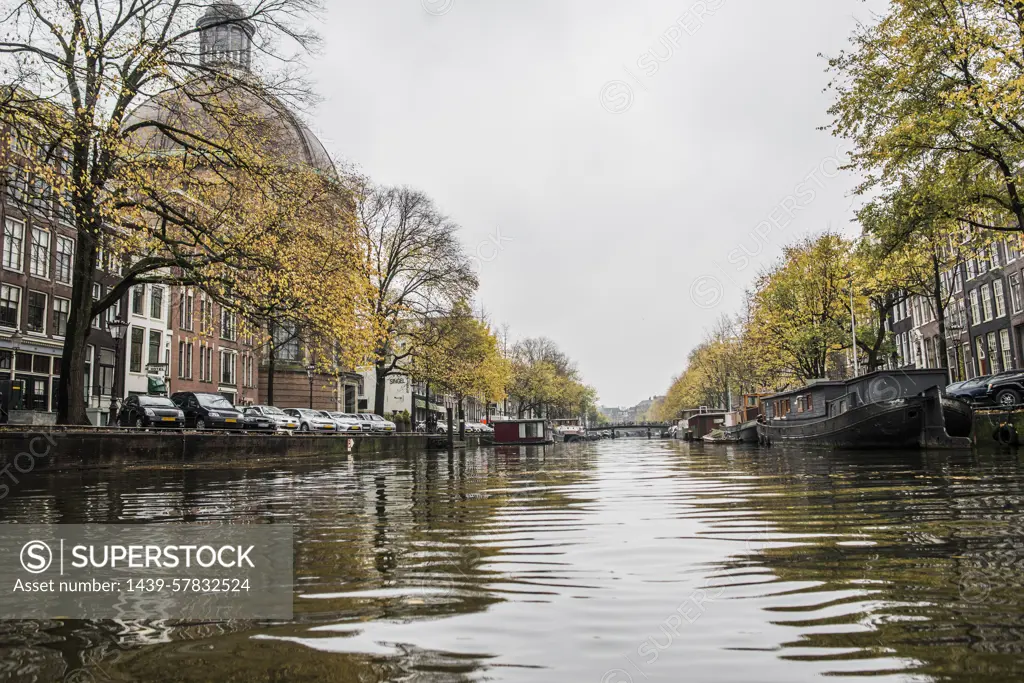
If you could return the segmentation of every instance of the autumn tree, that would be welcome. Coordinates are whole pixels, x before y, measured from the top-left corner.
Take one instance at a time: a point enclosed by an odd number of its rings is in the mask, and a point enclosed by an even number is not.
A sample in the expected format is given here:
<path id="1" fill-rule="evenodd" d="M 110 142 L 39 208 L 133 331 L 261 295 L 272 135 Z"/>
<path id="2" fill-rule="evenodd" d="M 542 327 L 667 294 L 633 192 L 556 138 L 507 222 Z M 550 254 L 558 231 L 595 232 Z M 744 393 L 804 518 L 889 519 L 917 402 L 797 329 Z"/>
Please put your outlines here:
<path id="1" fill-rule="evenodd" d="M 465 398 L 474 396 L 488 403 L 504 400 L 511 371 L 509 364 L 499 351 L 498 339 L 486 323 L 473 316 L 467 302 L 458 302 L 447 315 L 432 318 L 422 323 L 432 328 L 426 333 L 434 342 L 417 348 L 411 356 L 409 365 L 412 376 L 454 397 L 457 409 L 460 439 L 465 437 Z"/>
<path id="2" fill-rule="evenodd" d="M 15 137 L 11 144 L 20 156 L 15 165 L 27 185 L 48 194 L 77 233 L 71 303 L 58 390 L 58 420 L 62 423 L 86 423 L 82 369 L 91 320 L 115 304 L 134 286 L 152 281 L 199 286 L 232 307 L 258 301 L 297 284 L 314 296 L 289 295 L 284 307 L 297 311 L 335 292 L 346 277 L 333 265 L 326 280 L 318 281 L 319 264 L 303 260 L 324 244 L 347 249 L 343 261 L 350 265 L 359 246 L 345 221 L 333 222 L 353 204 L 349 190 L 324 163 L 315 168 L 299 162 L 296 150 L 306 144 L 289 109 L 305 94 L 293 70 L 294 58 L 316 41 L 301 25 L 316 6 L 311 0 L 262 0 L 246 10 L 227 2 L 204 7 L 189 3 L 58 0 L 10 0 L 5 3 L 0 58 L 8 82 L 0 101 L 0 121 Z M 98 302 L 91 299 L 100 250 L 116 256 L 121 278 Z M 346 294 L 336 309 L 344 316 L 354 299 Z"/>
<path id="3" fill-rule="evenodd" d="M 850 295 L 849 243 L 837 234 L 827 233 L 815 238 L 807 238 L 784 249 L 781 261 L 760 276 L 753 295 L 749 334 L 751 343 L 770 350 L 781 373 L 791 381 L 802 382 L 828 376 L 834 369 L 833 354 L 851 346 L 851 335 L 848 299 Z"/>
<path id="4" fill-rule="evenodd" d="M 412 368 L 415 354 L 435 343 L 438 328 L 434 323 L 451 315 L 457 305 L 470 299 L 478 284 L 470 261 L 457 237 L 458 226 L 440 211 L 431 199 L 421 192 L 404 187 L 385 187 L 367 186 L 358 206 L 359 230 L 369 255 L 362 272 L 367 288 L 367 308 L 376 339 L 372 361 L 375 369 L 376 391 L 374 412 L 383 414 L 386 378 L 394 372 L 408 373 Z"/>
<path id="5" fill-rule="evenodd" d="M 999 230 L 1024 230 L 1024 197 L 1020 196 L 1024 155 L 1024 40 L 1024 5 L 1018 0 L 893 0 L 879 20 L 859 26 L 851 38 L 851 47 L 829 61 L 836 101 L 829 111 L 833 117 L 832 132 L 855 143 L 851 166 L 867 174 L 861 190 L 894 191 L 907 181 L 921 188 L 924 175 L 932 191 L 959 219 L 973 226 Z"/>
<path id="6" fill-rule="evenodd" d="M 510 354 L 512 372 L 508 392 L 516 407 L 517 414 L 521 419 L 528 413 L 555 418 L 563 417 L 568 418 L 586 415 L 596 402 L 596 392 L 582 381 L 575 364 L 552 340 L 545 338 L 527 338 L 515 343 Z"/>

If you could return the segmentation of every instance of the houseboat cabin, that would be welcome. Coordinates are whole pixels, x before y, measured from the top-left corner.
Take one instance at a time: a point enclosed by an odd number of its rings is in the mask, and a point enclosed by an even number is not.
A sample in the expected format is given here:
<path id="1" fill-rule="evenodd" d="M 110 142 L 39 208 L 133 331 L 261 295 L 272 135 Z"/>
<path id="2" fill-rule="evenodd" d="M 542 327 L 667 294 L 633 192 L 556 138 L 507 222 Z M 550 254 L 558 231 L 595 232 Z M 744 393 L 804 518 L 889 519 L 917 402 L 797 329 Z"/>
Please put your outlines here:
<path id="1" fill-rule="evenodd" d="M 552 443 L 554 439 L 545 419 L 523 419 L 493 422 L 494 432 L 494 443 L 504 445 L 527 445 Z"/>

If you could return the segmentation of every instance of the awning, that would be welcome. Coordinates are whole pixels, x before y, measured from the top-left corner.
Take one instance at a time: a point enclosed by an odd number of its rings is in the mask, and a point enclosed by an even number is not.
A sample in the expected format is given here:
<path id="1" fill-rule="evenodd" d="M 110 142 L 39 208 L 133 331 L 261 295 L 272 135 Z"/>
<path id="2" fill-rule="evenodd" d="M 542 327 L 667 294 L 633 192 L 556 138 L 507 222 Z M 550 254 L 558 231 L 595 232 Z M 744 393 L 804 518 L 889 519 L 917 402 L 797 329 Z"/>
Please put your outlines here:
<path id="1" fill-rule="evenodd" d="M 165 378 L 158 376 L 148 376 L 148 388 L 147 393 L 151 395 L 167 395 L 167 387 Z"/>

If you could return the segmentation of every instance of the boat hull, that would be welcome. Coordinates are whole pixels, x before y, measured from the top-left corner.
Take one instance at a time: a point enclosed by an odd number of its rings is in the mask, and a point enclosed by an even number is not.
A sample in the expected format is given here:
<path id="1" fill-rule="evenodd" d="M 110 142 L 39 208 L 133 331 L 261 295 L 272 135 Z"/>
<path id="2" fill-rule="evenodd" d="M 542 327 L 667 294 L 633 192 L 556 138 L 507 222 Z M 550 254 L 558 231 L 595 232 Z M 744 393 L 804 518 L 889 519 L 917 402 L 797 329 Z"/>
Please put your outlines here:
<path id="1" fill-rule="evenodd" d="M 911 449 L 931 447 L 969 447 L 969 441 L 960 434 L 952 435 L 942 434 L 935 436 L 936 425 L 928 423 L 926 411 L 933 407 L 935 398 L 927 397 L 916 397 L 890 402 L 866 404 L 835 416 L 811 421 L 780 424 L 781 420 L 758 425 L 759 441 L 765 445 L 784 443 L 801 443 L 848 449 Z"/>

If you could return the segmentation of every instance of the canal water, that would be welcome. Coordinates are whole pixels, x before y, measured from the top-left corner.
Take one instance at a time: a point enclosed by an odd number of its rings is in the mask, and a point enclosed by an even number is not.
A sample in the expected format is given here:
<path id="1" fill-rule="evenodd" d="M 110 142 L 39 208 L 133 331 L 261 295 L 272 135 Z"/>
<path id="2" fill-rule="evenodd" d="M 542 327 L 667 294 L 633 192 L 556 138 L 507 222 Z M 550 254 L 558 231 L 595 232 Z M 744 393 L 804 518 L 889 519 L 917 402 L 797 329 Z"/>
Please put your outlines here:
<path id="1" fill-rule="evenodd" d="M 254 622 L 194 624 L 61 621 L 0 621 L 0 681 L 270 682 L 497 681 L 624 683 L 653 681 L 786 682 L 833 679 L 909 681 L 1021 681 L 1024 671 L 1024 461 L 1012 453 L 835 453 L 686 445 L 678 442 L 622 439 L 597 443 L 347 460 L 258 469 L 148 469 L 44 475 L 22 482 L 0 504 L 0 521 L 46 523 L 274 522 L 295 524 L 295 617 L 288 623 Z"/>

